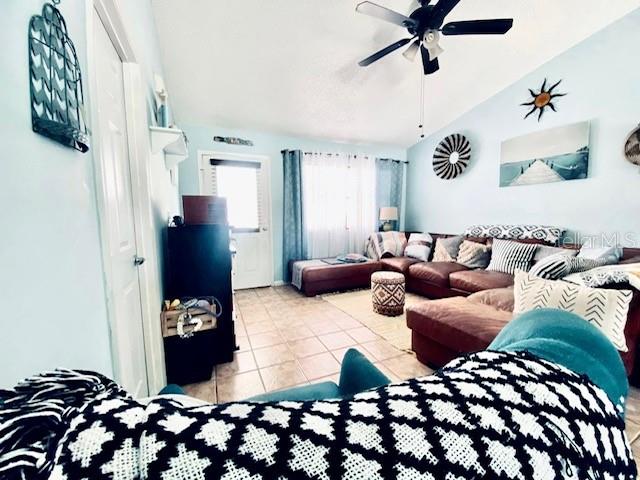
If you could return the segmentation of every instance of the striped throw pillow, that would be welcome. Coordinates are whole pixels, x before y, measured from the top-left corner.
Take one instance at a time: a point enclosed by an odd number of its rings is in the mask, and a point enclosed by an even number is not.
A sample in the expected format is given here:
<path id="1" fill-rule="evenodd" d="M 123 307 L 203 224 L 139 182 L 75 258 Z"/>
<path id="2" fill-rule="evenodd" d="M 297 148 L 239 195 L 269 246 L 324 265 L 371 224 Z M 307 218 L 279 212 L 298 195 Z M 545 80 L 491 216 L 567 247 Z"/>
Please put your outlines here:
<path id="1" fill-rule="evenodd" d="M 411 233 L 407 245 L 404 251 L 404 256 L 418 259 L 426 262 L 429 258 L 433 240 L 430 234 L 426 233 Z"/>
<path id="2" fill-rule="evenodd" d="M 529 244 L 497 239 L 493 242 L 492 249 L 492 257 L 487 270 L 501 272 L 510 274 L 514 274 L 516 270 L 529 271 L 534 256 L 538 246 L 537 244 Z"/>
<path id="3" fill-rule="evenodd" d="M 594 259 L 581 257 L 577 257 L 569 258 L 569 273 L 574 273 L 586 271 L 595 268 L 600 267 L 611 264 L 616 262 L 614 258 L 602 258 Z"/>
<path id="4" fill-rule="evenodd" d="M 571 273 L 571 261 L 574 257 L 570 257 L 563 253 L 557 253 L 544 258 L 535 263 L 529 272 L 530 274 L 541 278 L 555 280 L 560 279 Z"/>

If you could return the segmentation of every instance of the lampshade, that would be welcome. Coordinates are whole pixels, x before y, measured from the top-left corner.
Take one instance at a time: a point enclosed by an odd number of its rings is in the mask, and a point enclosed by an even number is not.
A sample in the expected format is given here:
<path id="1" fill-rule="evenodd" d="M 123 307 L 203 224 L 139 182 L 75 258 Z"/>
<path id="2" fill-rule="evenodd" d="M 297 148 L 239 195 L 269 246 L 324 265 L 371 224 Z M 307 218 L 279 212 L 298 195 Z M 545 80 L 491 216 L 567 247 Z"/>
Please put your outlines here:
<path id="1" fill-rule="evenodd" d="M 388 221 L 397 220 L 398 218 L 398 211 L 397 207 L 382 207 L 380 210 L 380 220 L 383 221 Z"/>

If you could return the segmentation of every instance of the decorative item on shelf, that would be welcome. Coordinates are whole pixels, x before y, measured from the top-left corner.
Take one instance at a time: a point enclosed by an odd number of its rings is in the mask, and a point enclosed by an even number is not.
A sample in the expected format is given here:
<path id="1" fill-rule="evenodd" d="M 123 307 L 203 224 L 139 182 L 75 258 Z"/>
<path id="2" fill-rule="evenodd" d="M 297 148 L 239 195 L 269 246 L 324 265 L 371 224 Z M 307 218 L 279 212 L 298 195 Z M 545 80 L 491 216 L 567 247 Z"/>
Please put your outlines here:
<path id="1" fill-rule="evenodd" d="M 380 219 L 383 223 L 382 227 L 382 231 L 393 231 L 393 226 L 392 222 L 399 220 L 398 219 L 398 211 L 397 207 L 381 207 L 380 212 Z"/>
<path id="2" fill-rule="evenodd" d="M 560 80 L 547 89 L 547 80 L 546 77 L 538 93 L 531 89 L 529 89 L 530 94 L 533 98 L 533 100 L 520 104 L 522 106 L 532 107 L 530 111 L 525 115 L 524 119 L 526 119 L 535 112 L 538 111 L 538 121 L 540 121 L 546 110 L 546 108 L 549 108 L 555 112 L 557 111 L 553 101 L 554 98 L 566 96 L 566 93 L 554 93 L 554 91 L 563 80 Z"/>
<path id="3" fill-rule="evenodd" d="M 168 93 L 165 86 L 164 81 L 157 73 L 154 77 L 156 101 L 156 119 L 158 127 L 169 128 L 168 100 Z"/>
<path id="4" fill-rule="evenodd" d="M 629 136 L 626 141 L 625 146 L 625 156 L 628 161 L 636 165 L 640 165 L 640 124 Z"/>
<path id="5" fill-rule="evenodd" d="M 235 137 L 230 137 L 214 136 L 214 142 L 225 143 L 233 145 L 248 146 L 252 146 L 254 145 L 252 141 Z"/>
<path id="6" fill-rule="evenodd" d="M 182 217 L 178 215 L 174 216 L 173 216 L 171 222 L 170 220 L 169 226 L 174 227 L 180 227 L 184 226 L 184 221 Z"/>
<path id="7" fill-rule="evenodd" d="M 444 138 L 436 148 L 433 159 L 433 168 L 436 175 L 441 178 L 447 180 L 455 178 L 467 169 L 471 156 L 471 147 L 467 138 L 460 134 L 453 134 Z"/>
<path id="8" fill-rule="evenodd" d="M 52 3 L 44 3 L 41 15 L 32 16 L 29 25 L 29 54 L 32 130 L 55 141 L 84 153 L 89 150 L 89 132 L 85 122 L 84 103 L 81 71 L 74 45 L 68 34 L 65 21 L 59 10 Z M 58 5 L 59 1 L 54 0 L 54 4 Z"/>
<path id="9" fill-rule="evenodd" d="M 587 121 L 575 124 L 541 131 L 508 140 L 502 143 L 500 171 L 500 187 L 530 185 L 588 178 L 590 125 Z"/>

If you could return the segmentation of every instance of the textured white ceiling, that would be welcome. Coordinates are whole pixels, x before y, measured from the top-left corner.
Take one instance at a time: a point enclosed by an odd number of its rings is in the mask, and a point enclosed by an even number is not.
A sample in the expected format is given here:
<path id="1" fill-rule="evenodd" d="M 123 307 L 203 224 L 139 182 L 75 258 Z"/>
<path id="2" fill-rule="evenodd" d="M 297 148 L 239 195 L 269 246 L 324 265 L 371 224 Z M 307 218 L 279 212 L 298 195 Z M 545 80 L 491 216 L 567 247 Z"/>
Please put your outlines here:
<path id="1" fill-rule="evenodd" d="M 404 29 L 354 12 L 357 0 L 152 0 L 160 41 L 167 85 L 178 122 L 254 129 L 340 141 L 394 144 L 408 147 L 418 140 L 420 62 L 411 64 L 402 57 L 401 50 L 366 68 L 357 67 L 357 61 L 408 34 Z M 639 6 L 639 0 L 462 0 L 446 21 L 502 17 L 514 17 L 514 27 L 506 36 L 444 37 L 441 42 L 445 52 L 440 59 L 441 71 L 427 78 L 426 131 L 430 132 L 442 127 L 552 58 Z M 408 0 L 378 0 L 380 4 L 407 14 L 413 4 Z"/>

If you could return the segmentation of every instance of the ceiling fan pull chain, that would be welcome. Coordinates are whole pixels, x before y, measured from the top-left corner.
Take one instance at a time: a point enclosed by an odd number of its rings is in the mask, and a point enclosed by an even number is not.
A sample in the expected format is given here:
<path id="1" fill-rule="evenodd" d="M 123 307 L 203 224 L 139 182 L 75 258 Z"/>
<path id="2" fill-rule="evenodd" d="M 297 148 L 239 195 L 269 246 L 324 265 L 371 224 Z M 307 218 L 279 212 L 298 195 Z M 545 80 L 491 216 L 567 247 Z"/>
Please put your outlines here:
<path id="1" fill-rule="evenodd" d="M 420 112 L 419 114 L 420 118 L 420 122 L 418 126 L 420 133 L 420 138 L 422 139 L 425 137 L 424 132 L 424 118 L 425 108 L 424 103 L 425 95 L 424 97 L 425 89 L 425 81 L 426 77 L 420 69 L 420 102 L 419 100 L 420 108 Z"/>

